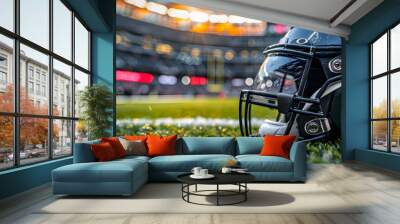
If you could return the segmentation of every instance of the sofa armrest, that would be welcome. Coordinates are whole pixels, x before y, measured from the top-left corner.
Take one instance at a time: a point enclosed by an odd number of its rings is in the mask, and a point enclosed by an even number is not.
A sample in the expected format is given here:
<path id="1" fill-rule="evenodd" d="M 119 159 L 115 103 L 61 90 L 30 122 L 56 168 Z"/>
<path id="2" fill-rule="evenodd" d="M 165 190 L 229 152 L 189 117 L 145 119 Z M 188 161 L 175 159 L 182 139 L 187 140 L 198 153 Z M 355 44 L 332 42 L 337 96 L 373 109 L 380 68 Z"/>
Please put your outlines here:
<path id="1" fill-rule="evenodd" d="M 313 138 L 295 142 L 292 146 L 291 148 L 290 155 L 290 159 L 294 164 L 293 163 L 294 169 L 294 180 L 297 181 L 304 181 L 306 180 L 307 168 L 307 152 L 306 148 L 308 143 L 314 141 L 322 139 L 326 137 L 323 135 L 321 136 L 315 137 Z"/>
<path id="2" fill-rule="evenodd" d="M 94 140 L 96 141 L 91 141 L 79 143 L 75 143 L 74 145 L 73 162 L 74 163 L 78 163 L 95 162 L 96 160 L 91 150 L 91 146 L 92 144 L 96 144 L 100 142 L 99 140 Z"/>
<path id="3" fill-rule="evenodd" d="M 293 172 L 294 180 L 297 181 L 305 181 L 306 179 L 307 168 L 306 147 L 306 142 L 304 141 L 300 141 L 293 143 L 293 144 L 290 151 L 290 159 L 293 163 Z"/>

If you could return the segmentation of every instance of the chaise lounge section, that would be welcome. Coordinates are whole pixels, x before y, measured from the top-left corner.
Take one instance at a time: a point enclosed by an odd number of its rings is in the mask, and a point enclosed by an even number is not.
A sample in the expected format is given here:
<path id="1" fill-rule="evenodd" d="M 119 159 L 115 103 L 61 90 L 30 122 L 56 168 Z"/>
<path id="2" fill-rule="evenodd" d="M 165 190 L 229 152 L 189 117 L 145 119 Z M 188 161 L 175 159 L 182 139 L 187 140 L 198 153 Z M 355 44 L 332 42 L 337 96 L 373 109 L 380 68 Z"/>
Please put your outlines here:
<path id="1" fill-rule="evenodd" d="M 105 162 L 97 162 L 91 150 L 91 145 L 99 143 L 101 141 L 90 141 L 92 142 L 80 143 L 75 144 L 74 159 L 74 163 L 56 169 L 52 171 L 53 183 L 53 193 L 56 194 L 79 195 L 132 195 L 142 186 L 148 181 L 148 162 L 149 158 L 145 156 L 129 156 L 121 159 Z"/>
<path id="2" fill-rule="evenodd" d="M 52 171 L 53 181 L 53 194 L 82 195 L 132 195 L 143 185 L 149 181 L 155 182 L 168 181 L 176 181 L 176 177 L 181 174 L 190 172 L 192 168 L 198 166 L 206 168 L 213 172 L 217 172 L 231 160 L 236 160 L 241 167 L 246 169 L 256 177 L 256 181 L 263 182 L 275 182 L 279 181 L 290 182 L 304 182 L 306 178 L 306 155 L 305 142 L 295 142 L 292 146 L 289 159 L 273 156 L 259 156 L 263 143 L 263 138 L 259 137 L 184 137 L 177 140 L 176 149 L 177 155 L 159 156 L 151 158 L 146 156 L 128 156 L 121 159 L 105 162 L 96 162 L 95 158 L 91 151 L 91 144 L 95 144 L 100 141 L 94 141 L 75 144 L 74 163 L 69 165 L 58 168 Z"/>

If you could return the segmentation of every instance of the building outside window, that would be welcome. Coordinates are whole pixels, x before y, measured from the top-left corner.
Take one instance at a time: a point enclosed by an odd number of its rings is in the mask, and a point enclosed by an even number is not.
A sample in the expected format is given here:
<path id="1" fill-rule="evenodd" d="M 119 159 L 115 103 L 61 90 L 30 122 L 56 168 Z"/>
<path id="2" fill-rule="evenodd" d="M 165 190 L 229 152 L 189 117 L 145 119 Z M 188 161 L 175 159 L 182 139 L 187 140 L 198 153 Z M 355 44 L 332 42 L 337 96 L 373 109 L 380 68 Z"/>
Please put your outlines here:
<path id="1" fill-rule="evenodd" d="M 53 106 L 57 107 L 58 101 L 58 89 L 55 89 L 53 93 Z"/>
<path id="2" fill-rule="evenodd" d="M 34 85 L 32 81 L 29 81 L 28 84 L 28 88 L 29 94 L 34 94 Z"/>
<path id="3" fill-rule="evenodd" d="M 41 91 L 40 86 L 40 84 L 36 84 L 36 95 L 39 96 L 41 95 L 40 89 Z"/>
<path id="4" fill-rule="evenodd" d="M 7 87 L 7 76 L 6 72 L 5 72 L 1 70 L 0 71 L 0 92 L 5 92 Z"/>
<path id="5" fill-rule="evenodd" d="M 34 78 L 34 70 L 32 66 L 29 66 L 28 74 L 29 78 L 29 79 L 33 80 Z"/>
<path id="6" fill-rule="evenodd" d="M 85 140 L 87 131 L 83 122 L 79 120 L 79 114 L 75 113 L 71 105 L 78 102 L 81 89 L 65 88 L 65 86 L 89 86 L 89 82 L 82 83 L 82 75 L 85 80 L 90 80 L 90 33 L 88 29 L 69 7 L 60 0 L 19 0 L 19 13 L 9 12 L 12 17 L 21 16 L 12 20 L 20 21 L 16 30 L 12 29 L 7 32 L 0 31 L 0 122 L 3 126 L 0 130 L 0 170 L 6 169 L 72 155 L 73 143 L 78 140 Z M 15 88 L 14 76 L 18 77 L 19 88 Z M 14 54 L 18 54 L 20 61 L 14 61 Z M 2 83 L 11 88 L 1 90 Z M 14 74 L 14 67 L 18 67 L 19 74 Z M 79 72 L 79 77 L 75 79 L 75 73 Z M 53 85 L 50 85 L 50 78 L 53 78 Z M 18 111 L 14 111 L 14 105 L 17 105 Z M 19 95 L 18 99 L 14 99 L 14 95 Z M 21 94 L 14 94 L 18 89 Z M 15 51 L 17 43 L 19 51 Z M 61 94 L 62 99 L 57 101 Z M 13 130 L 19 130 L 16 134 Z M 49 28 L 50 24 L 54 25 Z M 32 133 L 36 133 L 33 137 Z"/>
<path id="7" fill-rule="evenodd" d="M 399 89 L 400 83 L 400 24 L 398 24 L 381 35 L 370 45 L 371 59 L 371 73 L 370 77 L 371 95 L 371 149 L 395 153 L 400 153 L 400 93 Z"/>
<path id="8" fill-rule="evenodd" d="M 0 55 L 0 67 L 6 67 L 7 65 L 7 59 L 4 55 Z"/>
<path id="9" fill-rule="evenodd" d="M 44 82 L 45 84 L 47 75 L 48 74 L 42 73 L 42 77 L 41 75 L 42 79 L 41 78 L 42 82 Z"/>
<path id="10" fill-rule="evenodd" d="M 0 54 L 0 91 L 5 91 L 7 86 L 7 66 L 8 62 L 7 60 L 7 56 L 3 54 Z"/>
<path id="11" fill-rule="evenodd" d="M 40 81 L 40 71 L 37 67 L 36 72 L 36 80 L 39 81 Z"/>
<path id="12" fill-rule="evenodd" d="M 42 84 L 42 96 L 46 97 L 46 86 L 43 86 Z"/>
<path id="13" fill-rule="evenodd" d="M 0 71 L 0 84 L 5 85 L 7 84 L 7 76 L 6 72 L 2 71 Z"/>

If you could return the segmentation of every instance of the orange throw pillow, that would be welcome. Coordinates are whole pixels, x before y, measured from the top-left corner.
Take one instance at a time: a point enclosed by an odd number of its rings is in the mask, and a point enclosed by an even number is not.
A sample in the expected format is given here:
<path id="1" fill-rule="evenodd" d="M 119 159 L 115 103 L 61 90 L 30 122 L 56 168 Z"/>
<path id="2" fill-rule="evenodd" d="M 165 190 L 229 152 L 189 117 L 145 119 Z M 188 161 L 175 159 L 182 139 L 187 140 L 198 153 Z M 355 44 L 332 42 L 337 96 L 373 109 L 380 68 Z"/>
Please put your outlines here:
<path id="1" fill-rule="evenodd" d="M 126 135 L 125 134 L 124 139 L 131 141 L 141 141 L 146 142 L 147 137 L 146 135 L 136 136 Z"/>
<path id="2" fill-rule="evenodd" d="M 122 145 L 117 137 L 103 137 L 101 140 L 101 142 L 107 142 L 111 145 L 114 150 L 115 154 L 117 157 L 118 158 L 124 157 L 126 156 L 126 152 Z"/>
<path id="3" fill-rule="evenodd" d="M 91 147 L 91 149 L 97 161 L 103 162 L 104 161 L 109 161 L 117 158 L 117 155 L 116 157 L 115 152 L 111 144 L 107 142 L 103 142 L 103 143 L 96 144 L 92 144 Z"/>
<path id="4" fill-rule="evenodd" d="M 176 155 L 176 145 L 177 135 L 168 136 L 148 135 L 146 141 L 148 149 L 148 156 L 152 157 L 164 155 Z"/>
<path id="5" fill-rule="evenodd" d="M 283 157 L 287 159 L 290 159 L 290 149 L 292 145 L 296 138 L 296 136 L 287 135 L 283 136 L 277 136 L 268 135 L 264 136 L 264 142 L 263 147 L 260 153 L 260 155 L 265 156 L 278 156 Z"/>

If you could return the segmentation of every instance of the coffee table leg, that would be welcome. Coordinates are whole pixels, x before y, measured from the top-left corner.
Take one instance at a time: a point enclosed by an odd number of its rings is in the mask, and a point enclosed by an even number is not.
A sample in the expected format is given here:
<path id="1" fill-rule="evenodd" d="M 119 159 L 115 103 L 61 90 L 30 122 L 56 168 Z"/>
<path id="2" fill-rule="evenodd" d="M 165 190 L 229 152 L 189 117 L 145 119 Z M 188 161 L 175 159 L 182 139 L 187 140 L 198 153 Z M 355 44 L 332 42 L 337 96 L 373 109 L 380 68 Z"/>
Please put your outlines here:
<path id="1" fill-rule="evenodd" d="M 195 192 L 197 192 L 198 191 L 197 184 L 195 184 Z"/>
<path id="2" fill-rule="evenodd" d="M 190 197 L 190 184 L 188 184 L 187 192 L 188 190 L 187 197 L 187 201 L 190 202 L 189 195 Z"/>
<path id="3" fill-rule="evenodd" d="M 219 184 L 217 184 L 217 206 L 219 206 Z"/>
<path id="4" fill-rule="evenodd" d="M 247 185 L 247 181 L 245 184 L 245 201 L 247 201 L 247 191 L 248 193 Z"/>

